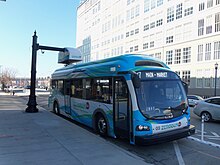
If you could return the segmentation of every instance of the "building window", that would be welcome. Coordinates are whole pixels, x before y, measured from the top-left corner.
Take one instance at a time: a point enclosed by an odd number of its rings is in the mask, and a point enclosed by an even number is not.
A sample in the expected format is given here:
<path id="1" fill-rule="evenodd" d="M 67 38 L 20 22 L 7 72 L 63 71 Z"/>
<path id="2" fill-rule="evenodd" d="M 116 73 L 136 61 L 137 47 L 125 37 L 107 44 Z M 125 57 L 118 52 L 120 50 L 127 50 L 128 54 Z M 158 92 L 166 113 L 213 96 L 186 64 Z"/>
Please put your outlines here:
<path id="1" fill-rule="evenodd" d="M 162 5 L 163 4 L 163 0 L 157 0 L 157 7 Z"/>
<path id="2" fill-rule="evenodd" d="M 134 51 L 138 51 L 138 45 L 137 45 L 135 46 L 134 47 Z"/>
<path id="3" fill-rule="evenodd" d="M 140 12 L 140 5 L 137 5 L 135 9 L 135 17 L 139 16 Z"/>
<path id="4" fill-rule="evenodd" d="M 175 71 L 175 72 L 180 78 L 180 71 Z"/>
<path id="5" fill-rule="evenodd" d="M 130 52 L 133 52 L 133 47 L 130 47 Z"/>
<path id="6" fill-rule="evenodd" d="M 174 21 L 174 7 L 171 7 L 167 9 L 167 23 Z"/>
<path id="7" fill-rule="evenodd" d="M 156 0 L 151 0 L 151 9 L 154 9 L 156 6 Z"/>
<path id="8" fill-rule="evenodd" d="M 139 28 L 135 29 L 135 34 L 138 34 L 139 32 Z"/>
<path id="9" fill-rule="evenodd" d="M 155 27 L 155 22 L 151 22 L 150 25 L 150 27 L 151 29 Z"/>
<path id="10" fill-rule="evenodd" d="M 178 19 L 182 18 L 182 3 L 181 3 L 177 5 L 176 8 L 176 19 Z"/>
<path id="11" fill-rule="evenodd" d="M 199 11 L 200 11 L 204 10 L 205 6 L 205 5 L 204 1 L 203 3 L 200 3 L 199 6 Z"/>
<path id="12" fill-rule="evenodd" d="M 129 37 L 129 32 L 126 32 L 126 37 Z"/>
<path id="13" fill-rule="evenodd" d="M 211 43 L 207 43 L 205 49 L 205 60 L 211 60 Z"/>
<path id="14" fill-rule="evenodd" d="M 173 54 L 173 50 L 169 50 L 171 51 L 166 51 L 166 64 L 168 65 L 172 65 Z"/>
<path id="15" fill-rule="evenodd" d="M 150 0 L 144 0 L 144 12 L 148 12 L 150 9 Z"/>
<path id="16" fill-rule="evenodd" d="M 203 59 L 203 45 L 198 45 L 198 52 L 197 61 L 202 61 Z"/>
<path id="17" fill-rule="evenodd" d="M 129 21 L 130 19 L 130 10 L 127 10 L 126 15 L 126 21 Z"/>
<path id="18" fill-rule="evenodd" d="M 143 45 L 143 49 L 147 49 L 148 47 L 148 43 L 144 43 Z"/>
<path id="19" fill-rule="evenodd" d="M 156 21 L 156 26 L 161 26 L 163 23 L 163 19 L 160 19 Z"/>
<path id="20" fill-rule="evenodd" d="M 219 5 L 220 4 L 220 0 L 216 0 L 216 5 Z"/>
<path id="21" fill-rule="evenodd" d="M 174 64 L 180 64 L 181 60 L 181 49 L 176 49 L 175 51 Z"/>
<path id="22" fill-rule="evenodd" d="M 219 32 L 220 30 L 220 13 L 216 13 L 218 14 L 215 14 L 215 32 Z M 220 0 L 219 0 L 219 1 L 220 1 Z"/>
<path id="23" fill-rule="evenodd" d="M 182 71 L 182 80 L 187 83 L 189 84 L 190 82 L 190 71 L 188 70 L 186 71 Z"/>
<path id="24" fill-rule="evenodd" d="M 191 7 L 184 10 L 184 16 L 187 16 L 193 14 L 193 7 Z"/>
<path id="25" fill-rule="evenodd" d="M 218 42 L 214 42 L 214 59 L 220 59 L 220 41 L 216 41 Z"/>
<path id="26" fill-rule="evenodd" d="M 203 79 L 201 78 L 197 78 L 196 80 L 197 84 L 197 88 L 202 88 L 203 86 Z"/>
<path id="27" fill-rule="evenodd" d="M 209 8 L 213 6 L 213 0 L 207 0 L 207 8 Z"/>
<path id="28" fill-rule="evenodd" d="M 150 30 L 149 29 L 149 24 L 145 25 L 144 26 L 144 31 Z"/>
<path id="29" fill-rule="evenodd" d="M 134 30 L 131 30 L 130 32 L 130 36 L 134 35 Z"/>
<path id="30" fill-rule="evenodd" d="M 155 53 L 155 58 L 162 59 L 161 56 L 161 52 L 157 53 Z"/>
<path id="31" fill-rule="evenodd" d="M 131 1 L 132 0 L 127 0 L 127 5 L 130 5 Z"/>
<path id="32" fill-rule="evenodd" d="M 135 15 L 134 11 L 135 13 L 134 8 L 130 8 L 132 9 L 130 10 L 131 12 L 131 16 L 130 14 L 131 18 L 132 20 L 135 16 Z"/>
<path id="33" fill-rule="evenodd" d="M 167 37 L 166 38 L 166 43 L 173 43 L 173 36 L 169 36 Z"/>
<path id="34" fill-rule="evenodd" d="M 154 41 L 151 41 L 150 44 L 150 48 L 154 47 Z"/>
<path id="35" fill-rule="evenodd" d="M 202 20 L 198 20 L 198 36 L 200 36 L 204 34 L 204 19 L 200 19 Z"/>
<path id="36" fill-rule="evenodd" d="M 212 15 L 210 15 L 206 17 L 206 34 L 208 34 L 212 33 Z"/>
<path id="37" fill-rule="evenodd" d="M 183 48 L 183 63 L 187 63 L 191 62 L 191 47 L 185 47 L 187 48 Z"/>
<path id="38" fill-rule="evenodd" d="M 211 78 L 205 78 L 204 81 L 204 87 L 211 87 Z"/>

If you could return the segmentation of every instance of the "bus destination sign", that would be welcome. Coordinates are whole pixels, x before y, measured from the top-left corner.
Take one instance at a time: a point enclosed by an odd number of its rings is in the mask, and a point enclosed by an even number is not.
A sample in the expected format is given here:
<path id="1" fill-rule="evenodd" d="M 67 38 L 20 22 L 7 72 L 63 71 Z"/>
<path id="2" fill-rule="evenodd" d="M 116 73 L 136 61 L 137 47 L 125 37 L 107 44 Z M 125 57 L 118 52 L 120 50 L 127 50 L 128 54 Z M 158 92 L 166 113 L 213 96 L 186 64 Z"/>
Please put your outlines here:
<path id="1" fill-rule="evenodd" d="M 146 78 L 150 78 L 154 77 L 161 78 L 167 78 L 167 72 L 149 72 L 145 73 Z"/>
<path id="2" fill-rule="evenodd" d="M 175 73 L 171 72 L 161 71 L 149 71 L 145 72 L 147 71 L 141 71 L 143 72 L 138 72 L 139 77 L 142 79 L 178 79 L 178 77 Z"/>

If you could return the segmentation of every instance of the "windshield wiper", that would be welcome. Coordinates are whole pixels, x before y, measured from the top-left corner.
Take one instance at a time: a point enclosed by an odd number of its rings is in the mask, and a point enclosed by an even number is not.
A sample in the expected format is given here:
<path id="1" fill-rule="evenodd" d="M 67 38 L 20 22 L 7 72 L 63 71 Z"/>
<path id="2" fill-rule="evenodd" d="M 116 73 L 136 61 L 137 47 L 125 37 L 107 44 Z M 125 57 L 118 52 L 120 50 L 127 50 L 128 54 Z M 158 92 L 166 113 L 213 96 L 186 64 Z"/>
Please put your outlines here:
<path id="1" fill-rule="evenodd" d="M 181 110 L 184 114 L 188 114 L 187 111 L 187 110 L 188 107 L 186 103 L 183 103 L 179 105 L 173 108 L 174 107 L 169 107 L 171 111 L 172 110 Z"/>

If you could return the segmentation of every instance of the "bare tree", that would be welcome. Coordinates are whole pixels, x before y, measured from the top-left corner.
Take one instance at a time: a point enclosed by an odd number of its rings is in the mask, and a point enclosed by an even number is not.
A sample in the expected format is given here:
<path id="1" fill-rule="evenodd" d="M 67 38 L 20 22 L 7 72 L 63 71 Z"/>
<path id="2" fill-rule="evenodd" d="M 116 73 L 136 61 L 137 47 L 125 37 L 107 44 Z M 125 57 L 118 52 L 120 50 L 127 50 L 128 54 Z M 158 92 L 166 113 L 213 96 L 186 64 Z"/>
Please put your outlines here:
<path id="1" fill-rule="evenodd" d="M 7 87 L 7 88 L 12 85 L 12 80 L 15 78 L 17 71 L 11 68 L 5 68 L 1 70 L 1 74 L 0 81 L 2 85 L 2 87 L 3 89 Z"/>

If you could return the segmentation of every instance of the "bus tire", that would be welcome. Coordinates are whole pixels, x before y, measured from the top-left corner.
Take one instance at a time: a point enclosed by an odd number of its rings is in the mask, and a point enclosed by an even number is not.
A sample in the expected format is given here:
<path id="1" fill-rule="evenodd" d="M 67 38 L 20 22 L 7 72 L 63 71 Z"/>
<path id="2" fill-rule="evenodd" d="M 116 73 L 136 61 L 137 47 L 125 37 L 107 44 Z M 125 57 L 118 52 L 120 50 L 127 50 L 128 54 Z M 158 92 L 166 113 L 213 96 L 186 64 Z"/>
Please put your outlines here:
<path id="1" fill-rule="evenodd" d="M 96 129 L 99 135 L 105 137 L 107 136 L 107 129 L 108 131 L 107 126 L 107 122 L 103 115 L 99 114 L 96 119 Z"/>
<path id="2" fill-rule="evenodd" d="M 53 108 L 53 112 L 58 115 L 60 114 L 59 106 L 57 102 L 55 100 Z"/>

